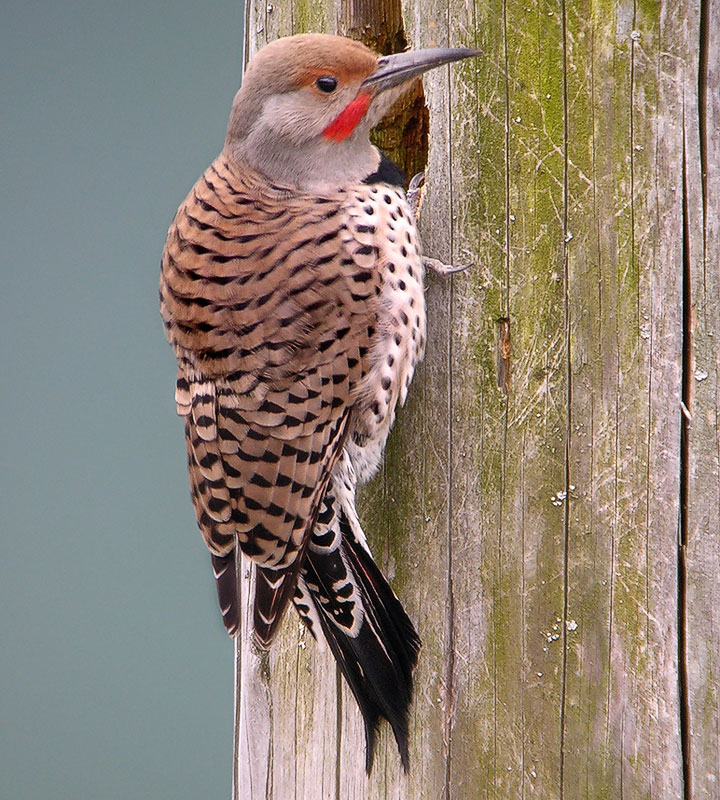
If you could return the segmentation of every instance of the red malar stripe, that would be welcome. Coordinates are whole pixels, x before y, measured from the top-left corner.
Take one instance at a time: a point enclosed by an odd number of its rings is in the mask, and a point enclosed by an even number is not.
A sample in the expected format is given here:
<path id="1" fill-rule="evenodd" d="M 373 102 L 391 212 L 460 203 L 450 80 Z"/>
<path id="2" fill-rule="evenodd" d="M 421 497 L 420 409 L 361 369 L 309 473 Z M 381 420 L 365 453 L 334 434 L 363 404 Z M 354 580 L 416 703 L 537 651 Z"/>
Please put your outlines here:
<path id="1" fill-rule="evenodd" d="M 337 117 L 334 121 L 327 126 L 322 132 L 327 139 L 339 142 L 351 135 L 368 110 L 371 100 L 371 96 L 366 93 L 360 93 Z"/>

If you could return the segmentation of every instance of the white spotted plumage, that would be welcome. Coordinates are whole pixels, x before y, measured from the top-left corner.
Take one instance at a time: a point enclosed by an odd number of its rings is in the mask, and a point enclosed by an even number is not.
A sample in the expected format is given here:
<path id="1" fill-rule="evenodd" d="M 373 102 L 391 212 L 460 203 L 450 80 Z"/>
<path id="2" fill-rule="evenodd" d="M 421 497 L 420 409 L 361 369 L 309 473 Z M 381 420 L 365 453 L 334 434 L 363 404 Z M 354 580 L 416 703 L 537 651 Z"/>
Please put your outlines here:
<path id="1" fill-rule="evenodd" d="M 402 189 L 384 184 L 361 187 L 353 196 L 353 201 L 347 212 L 355 239 L 364 235 L 377 249 L 367 267 L 376 269 L 382 275 L 377 335 L 374 339 L 370 355 L 371 368 L 358 389 L 359 404 L 352 422 L 350 445 L 346 446 L 360 483 L 368 480 L 377 470 L 388 433 L 394 421 L 397 403 L 404 404 L 414 371 L 424 352 L 426 329 L 424 289 L 424 269 L 420 244 L 414 220 Z"/>

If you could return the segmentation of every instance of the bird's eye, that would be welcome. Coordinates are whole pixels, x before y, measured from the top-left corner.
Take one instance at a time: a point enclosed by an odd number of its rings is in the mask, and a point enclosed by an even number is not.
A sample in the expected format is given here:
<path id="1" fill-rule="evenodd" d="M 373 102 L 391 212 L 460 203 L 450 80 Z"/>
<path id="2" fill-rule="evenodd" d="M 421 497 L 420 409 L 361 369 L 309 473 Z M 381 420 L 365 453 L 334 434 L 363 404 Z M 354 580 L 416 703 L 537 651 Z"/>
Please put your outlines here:
<path id="1" fill-rule="evenodd" d="M 336 78 L 331 76 L 321 76 L 316 81 L 316 85 L 319 90 L 325 93 L 332 93 L 337 87 L 338 82 Z"/>

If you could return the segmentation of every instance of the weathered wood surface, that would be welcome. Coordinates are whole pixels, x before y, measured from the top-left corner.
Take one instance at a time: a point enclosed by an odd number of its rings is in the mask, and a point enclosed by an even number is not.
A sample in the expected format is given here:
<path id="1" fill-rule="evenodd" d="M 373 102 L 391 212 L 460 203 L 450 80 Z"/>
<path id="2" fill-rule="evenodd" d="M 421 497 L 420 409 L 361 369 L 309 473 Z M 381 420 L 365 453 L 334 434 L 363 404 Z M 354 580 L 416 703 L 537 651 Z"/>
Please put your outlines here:
<path id="1" fill-rule="evenodd" d="M 305 31 L 347 32 L 395 35 L 400 10 L 409 46 L 462 45 L 482 48 L 484 59 L 433 72 L 424 80 L 429 119 L 428 187 L 421 224 L 427 255 L 476 266 L 451 280 L 428 279 L 429 341 L 427 356 L 391 438 L 382 474 L 365 490 L 361 515 L 376 555 L 423 638 L 411 724 L 411 773 L 403 776 L 391 736 L 383 728 L 374 772 L 365 777 L 361 720 L 328 652 L 320 652 L 290 613 L 277 643 L 265 658 L 238 647 L 240 737 L 235 797 L 286 800 L 414 798 L 720 798 L 720 438 L 718 430 L 720 307 L 720 3 L 708 0 L 678 3 L 529 0 L 466 2 L 341 0 L 252 0 L 247 7 L 247 55 L 278 36 Z M 510 330 L 508 385 L 498 387 L 498 352 Z M 240 714 L 268 696 L 267 714 L 254 721 Z M 261 766 L 246 742 L 270 755 Z M 263 777 L 249 787 L 247 769 Z"/>

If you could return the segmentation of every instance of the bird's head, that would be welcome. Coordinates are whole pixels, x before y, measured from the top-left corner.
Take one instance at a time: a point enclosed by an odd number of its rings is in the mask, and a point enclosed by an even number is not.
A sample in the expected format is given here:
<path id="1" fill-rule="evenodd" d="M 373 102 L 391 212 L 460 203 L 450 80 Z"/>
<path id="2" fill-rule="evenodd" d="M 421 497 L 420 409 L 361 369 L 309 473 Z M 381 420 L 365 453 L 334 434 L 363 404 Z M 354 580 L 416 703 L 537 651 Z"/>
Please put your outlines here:
<path id="1" fill-rule="evenodd" d="M 369 140 L 369 133 L 417 76 L 437 66 L 478 54 L 473 50 L 434 48 L 381 57 L 359 42 L 342 37 L 320 34 L 302 34 L 277 40 L 264 47 L 248 65 L 242 85 L 234 100 L 224 150 L 232 161 L 244 163 L 276 182 L 301 189 L 333 187 L 365 178 L 377 168 L 380 156 Z"/>

